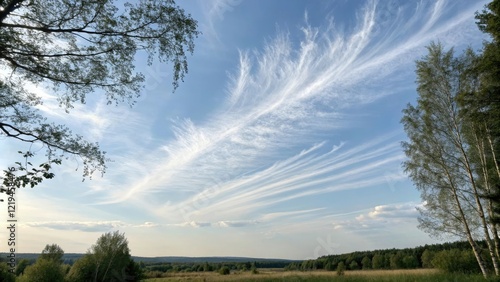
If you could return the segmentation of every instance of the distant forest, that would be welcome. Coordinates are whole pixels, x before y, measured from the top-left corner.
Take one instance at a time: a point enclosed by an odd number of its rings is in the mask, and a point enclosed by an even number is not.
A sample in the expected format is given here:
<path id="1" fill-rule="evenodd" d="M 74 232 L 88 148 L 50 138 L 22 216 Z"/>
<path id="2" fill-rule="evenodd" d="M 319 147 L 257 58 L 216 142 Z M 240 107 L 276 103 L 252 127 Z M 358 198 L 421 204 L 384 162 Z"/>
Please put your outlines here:
<path id="1" fill-rule="evenodd" d="M 394 269 L 437 268 L 450 272 L 480 273 L 480 269 L 467 241 L 457 241 L 459 242 L 426 245 L 413 248 L 376 250 L 370 251 L 360 251 L 343 254 L 323 256 L 313 260 L 296 261 L 278 260 L 252 260 L 245 262 L 229 261 L 207 262 L 150 262 L 138 261 L 145 271 L 146 277 L 162 277 L 162 273 L 175 272 L 191 272 L 218 271 L 224 268 L 228 268 L 232 271 L 245 271 L 250 270 L 254 272 L 261 268 L 282 268 L 286 271 L 304 271 L 321 270 L 332 271 L 336 270 L 341 262 L 345 265 L 347 270 Z M 479 242 L 482 248 L 487 251 L 486 242 Z M 488 255 L 485 250 L 484 255 Z M 222 260 L 225 258 L 216 258 Z"/>
<path id="2" fill-rule="evenodd" d="M 152 278 L 163 277 L 165 273 L 188 272 L 218 272 L 222 269 L 228 269 L 232 271 L 247 271 L 258 272 L 258 269 L 281 268 L 285 271 L 308 271 L 317 270 L 334 271 L 338 269 L 340 262 L 348 270 L 396 269 L 438 268 L 449 272 L 480 273 L 480 269 L 467 241 L 456 241 L 458 242 L 427 245 L 412 248 L 375 250 L 371 251 L 360 251 L 349 253 L 323 256 L 313 260 L 289 260 L 231 257 L 203 257 L 199 258 L 187 257 L 132 257 L 141 269 L 145 277 Z M 65 254 L 62 258 L 65 264 L 72 265 L 84 254 Z M 40 254 L 18 254 L 18 259 L 28 260 L 29 264 L 34 264 Z M 483 255 L 488 255 L 486 242 L 479 242 L 484 251 Z M 6 254 L 0 254 L 1 258 Z"/>

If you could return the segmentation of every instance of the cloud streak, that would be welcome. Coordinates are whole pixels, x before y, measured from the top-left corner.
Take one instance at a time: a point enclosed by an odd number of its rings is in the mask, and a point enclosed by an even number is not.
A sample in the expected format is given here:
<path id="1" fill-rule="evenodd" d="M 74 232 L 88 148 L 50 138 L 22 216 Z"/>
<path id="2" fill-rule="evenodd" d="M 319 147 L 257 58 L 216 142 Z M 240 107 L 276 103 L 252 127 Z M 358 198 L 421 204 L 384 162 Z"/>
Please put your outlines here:
<path id="1" fill-rule="evenodd" d="M 349 140 L 323 141 L 329 132 L 351 126 L 350 109 L 371 103 L 399 91 L 397 87 L 409 88 L 401 73 L 411 65 L 429 41 L 439 39 L 445 44 L 454 43 L 461 27 L 470 19 L 476 6 L 450 16 L 453 1 L 420 2 L 414 6 L 401 7 L 389 15 L 383 1 L 370 1 L 358 16 L 356 27 L 340 29 L 332 19 L 322 27 L 312 27 L 306 23 L 301 29 L 303 36 L 299 42 L 293 41 L 287 33 L 281 33 L 265 45 L 262 51 L 241 51 L 238 70 L 229 77 L 226 102 L 203 123 L 195 123 L 190 120 L 172 120 L 174 137 L 150 153 L 139 150 L 123 158 L 135 160 L 115 169 L 122 179 L 113 178 L 113 185 L 104 180 L 95 185 L 95 190 L 104 191 L 106 187 L 114 186 L 120 189 L 109 189 L 102 203 L 132 203 L 143 206 L 153 214 L 178 224 L 185 222 L 205 223 L 220 222 L 230 226 L 232 222 L 251 222 L 266 217 L 264 209 L 274 209 L 275 213 L 297 211 L 280 207 L 282 203 L 347 190 L 387 184 L 387 172 L 399 166 L 403 158 L 397 134 L 390 134 L 363 144 L 349 144 Z M 386 87 L 388 81 L 397 86 L 393 90 Z"/>

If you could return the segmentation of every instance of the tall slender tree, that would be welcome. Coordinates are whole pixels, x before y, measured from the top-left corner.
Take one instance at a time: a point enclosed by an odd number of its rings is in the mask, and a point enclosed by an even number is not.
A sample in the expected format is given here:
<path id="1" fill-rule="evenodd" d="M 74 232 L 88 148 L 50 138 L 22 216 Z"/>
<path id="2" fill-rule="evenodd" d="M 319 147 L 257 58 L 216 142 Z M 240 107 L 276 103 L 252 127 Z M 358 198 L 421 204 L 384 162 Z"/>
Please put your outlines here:
<path id="1" fill-rule="evenodd" d="M 485 239 L 495 272 L 498 276 L 499 271 L 497 254 L 491 237 L 489 221 L 481 194 L 481 190 L 470 149 L 467 136 L 473 129 L 471 121 L 462 113 L 458 99 L 463 92 L 475 92 L 477 86 L 474 72 L 475 54 L 469 49 L 462 56 L 454 57 L 453 49 L 445 52 L 441 44 L 432 43 L 428 48 L 428 54 L 421 60 L 417 61 L 417 71 L 418 97 L 416 106 L 410 105 L 403 111 L 404 115 L 402 122 L 409 139 L 408 143 L 403 141 L 403 148 L 408 158 L 403 167 L 420 191 L 425 204 L 421 211 L 420 228 L 434 235 L 451 234 L 466 238 L 470 244 L 484 276 L 488 276 L 488 270 L 476 240 Z"/>

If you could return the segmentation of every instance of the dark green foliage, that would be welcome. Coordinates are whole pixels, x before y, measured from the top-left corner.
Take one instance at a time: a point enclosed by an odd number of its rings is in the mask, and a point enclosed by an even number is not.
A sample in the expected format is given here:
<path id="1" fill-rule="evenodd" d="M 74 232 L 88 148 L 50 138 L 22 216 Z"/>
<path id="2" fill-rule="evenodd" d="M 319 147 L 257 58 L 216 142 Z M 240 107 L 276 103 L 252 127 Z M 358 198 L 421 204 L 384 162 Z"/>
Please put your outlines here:
<path id="1" fill-rule="evenodd" d="M 65 276 L 65 270 L 62 266 L 60 262 L 52 260 L 38 259 L 35 264 L 29 266 L 24 270 L 24 274 L 20 277 L 19 281 L 24 282 L 30 282 L 35 281 L 40 282 L 44 282 L 63 281 Z"/>
<path id="2" fill-rule="evenodd" d="M 362 269 L 364 270 L 371 269 L 372 267 L 372 262 L 368 256 L 366 256 L 362 259 L 361 263 L 362 265 Z"/>
<path id="3" fill-rule="evenodd" d="M 403 259 L 403 253 L 401 252 L 397 252 L 396 254 L 392 254 L 390 258 L 390 268 L 393 269 L 402 269 L 404 268 Z"/>
<path id="4" fill-rule="evenodd" d="M 470 243 L 462 241 L 457 242 L 437 244 L 421 246 L 413 248 L 397 249 L 390 249 L 370 251 L 356 252 L 344 254 L 323 256 L 315 260 L 308 260 L 301 263 L 297 262 L 291 263 L 283 269 L 288 270 L 294 270 L 309 271 L 313 265 L 324 265 L 318 269 L 333 270 L 337 269 L 339 263 L 343 261 L 345 269 L 345 261 L 348 261 L 349 270 L 351 262 L 356 262 L 358 266 L 364 266 L 363 260 L 367 264 L 370 259 L 372 269 L 391 269 L 391 258 L 394 266 L 399 266 L 399 269 L 430 268 L 434 267 L 431 262 L 435 253 L 444 250 L 455 249 L 463 251 L 470 251 Z M 486 249 L 486 245 L 484 241 L 479 241 L 478 245 L 482 250 Z M 421 265 L 425 262 L 425 266 Z"/>
<path id="5" fill-rule="evenodd" d="M 426 249 L 422 254 L 421 259 L 423 269 L 424 268 L 432 268 L 433 266 L 432 261 L 434 257 L 435 253 L 432 251 Z"/>
<path id="6" fill-rule="evenodd" d="M 16 280 L 16 276 L 12 273 L 9 271 L 9 267 L 5 262 L 1 261 L 0 264 L 0 281 L 11 282 L 17 281 Z"/>
<path id="7" fill-rule="evenodd" d="M 352 270 L 358 270 L 359 268 L 359 264 L 355 261 L 353 261 L 349 263 L 349 269 Z"/>
<path id="8" fill-rule="evenodd" d="M 81 282 L 89 281 L 93 281 L 95 274 L 95 270 L 96 266 L 92 259 L 91 255 L 86 255 L 75 261 L 66 277 L 68 281 Z"/>
<path id="9" fill-rule="evenodd" d="M 338 263 L 336 271 L 337 271 L 337 275 L 339 276 L 343 276 L 345 273 L 345 269 L 346 269 L 345 265 L 343 261 L 342 261 Z"/>
<path id="10" fill-rule="evenodd" d="M 56 244 L 47 245 L 49 244 L 47 244 L 38 259 L 42 259 L 49 260 L 59 263 L 63 262 L 62 258 L 64 254 L 64 252 L 60 246 Z"/>
<path id="11" fill-rule="evenodd" d="M 449 250 L 444 250 L 437 253 L 434 257 L 432 261 L 433 267 L 452 273 L 458 272 L 459 273 L 481 273 L 476 259 L 473 253 L 469 250 L 464 250 L 453 249 Z"/>
<path id="12" fill-rule="evenodd" d="M 494 42 L 500 42 L 500 1 L 496 0 L 492 0 L 489 4 L 486 5 L 484 10 L 480 13 L 476 13 L 476 17 L 478 26 L 480 30 L 492 36 Z"/>
<path id="13" fill-rule="evenodd" d="M 413 255 L 408 255 L 404 256 L 402 261 L 404 269 L 411 269 L 418 268 L 419 266 L 419 262 L 417 258 Z"/>
<path id="14" fill-rule="evenodd" d="M 254 274 L 258 274 L 258 272 L 255 262 L 251 264 L 251 273 Z"/>
<path id="15" fill-rule="evenodd" d="M 16 268 L 16 272 L 15 270 L 16 276 L 18 276 L 24 273 L 25 268 L 30 265 L 30 261 L 26 259 L 22 259 L 17 263 Z"/>
<path id="16" fill-rule="evenodd" d="M 226 275 L 230 274 L 230 270 L 229 267 L 225 266 L 224 266 L 220 268 L 218 272 L 220 272 L 218 273 L 222 275 Z"/>
<path id="17" fill-rule="evenodd" d="M 478 91 L 471 93 L 465 93 L 462 97 L 462 105 L 467 109 L 466 114 L 473 119 L 477 127 L 483 130 L 482 137 L 486 138 L 486 142 L 489 153 L 487 157 L 488 175 L 488 179 L 491 190 L 486 193 L 485 197 L 493 202 L 493 208 L 494 214 L 492 219 L 496 224 L 500 224 L 500 173 L 497 168 L 500 167 L 500 117 L 500 76 L 500 1 L 494 0 L 485 6 L 485 9 L 480 13 L 476 13 L 477 24 L 482 31 L 489 34 L 493 40 L 484 44 L 482 53 L 478 60 L 477 71 L 480 75 L 480 86 Z"/>
<path id="18" fill-rule="evenodd" d="M 373 269 L 384 269 L 385 267 L 384 256 L 379 254 L 375 254 L 373 257 L 372 261 L 372 265 Z"/>
<path id="19" fill-rule="evenodd" d="M 68 127 L 48 122 L 37 106 L 43 102 L 40 95 L 29 90 L 29 84 L 40 84 L 50 87 L 49 92 L 57 97 L 61 107 L 68 112 L 77 103 L 85 103 L 88 95 L 98 92 L 102 93 L 109 103 L 128 102 L 132 105 L 143 89 L 144 75 L 135 70 L 135 56 L 140 53 L 145 55 L 150 66 L 156 57 L 161 63 L 170 62 L 173 66 L 173 90 L 177 88 L 187 72 L 187 54 L 192 53 L 194 48 L 194 39 L 198 36 L 197 23 L 171 0 L 138 1 L 129 3 L 101 0 L 92 1 L 74 0 L 20 1 L 21 0 L 0 1 L 0 68 L 10 74 L 8 78 L 0 82 L 0 134 L 20 142 L 42 144 L 48 160 L 39 166 L 29 164 L 26 158 L 19 164 L 28 164 L 13 167 L 20 177 L 34 168 L 43 170 L 28 184 L 32 186 L 55 176 L 48 170 L 51 164 L 58 163 L 69 157 L 77 157 L 83 165 L 82 175 L 89 178 L 96 171 L 105 173 L 105 154 L 96 143 L 85 140 L 82 136 L 73 134 Z"/>

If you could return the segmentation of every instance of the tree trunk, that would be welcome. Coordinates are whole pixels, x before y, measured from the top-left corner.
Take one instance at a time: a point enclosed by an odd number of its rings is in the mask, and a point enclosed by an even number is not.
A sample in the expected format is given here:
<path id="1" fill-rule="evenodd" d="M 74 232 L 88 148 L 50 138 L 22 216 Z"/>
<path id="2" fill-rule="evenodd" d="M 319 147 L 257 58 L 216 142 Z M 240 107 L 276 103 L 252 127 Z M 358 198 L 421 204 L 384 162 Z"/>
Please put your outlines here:
<path id="1" fill-rule="evenodd" d="M 495 165 L 496 171 L 499 178 L 500 178 L 500 170 L 496 155 L 493 144 L 491 137 L 491 136 L 488 131 L 488 133 L 486 134 L 489 143 L 492 155 L 493 161 Z"/>
<path id="2" fill-rule="evenodd" d="M 493 144 L 489 130 L 488 130 L 486 125 L 485 124 L 486 130 L 486 134 L 487 138 L 490 148 L 493 160 L 493 162 L 495 166 L 498 177 L 500 180 L 500 170 Z M 497 257 L 500 258 L 500 240 L 498 232 L 495 223 L 492 224 L 493 234 L 496 246 Z M 490 206 L 492 205 L 491 200 L 490 202 Z M 494 208 L 490 207 L 492 211 L 493 209 Z M 493 210 L 492 213 L 493 215 Z"/>
<path id="3" fill-rule="evenodd" d="M 472 235 L 467 219 L 463 210 L 457 190 L 457 187 L 455 186 L 453 178 L 450 173 L 448 169 L 444 167 L 445 172 L 450 184 L 451 192 L 452 190 L 454 200 L 458 209 L 459 215 L 462 220 L 464 229 L 465 229 L 465 234 L 468 241 L 471 246 L 479 266 L 484 277 L 487 278 L 488 276 L 488 271 L 485 262 L 481 256 L 481 252 L 480 248 L 475 241 Z"/>
<path id="4" fill-rule="evenodd" d="M 484 139 L 479 137 L 476 130 L 474 134 L 477 152 L 480 162 L 481 170 L 483 178 L 483 184 L 484 188 L 489 195 L 492 191 L 490 183 L 490 176 L 488 170 L 488 161 L 486 153 L 486 148 Z M 498 265 L 499 253 L 499 243 L 498 232 L 495 224 L 490 221 L 489 227 L 491 228 L 494 244 L 490 249 L 490 255 L 492 259 L 492 262 L 495 268 L 495 273 L 498 277 L 499 273 Z M 488 215 L 490 219 L 494 217 L 493 211 L 493 207 L 491 199 L 487 199 L 487 209 Z M 494 252 L 492 253 L 491 248 Z"/>
<path id="5" fill-rule="evenodd" d="M 467 239 L 472 248 L 472 249 L 477 261 L 483 275 L 486 279 L 488 277 L 488 273 L 485 262 L 484 262 L 482 257 L 481 256 L 481 252 L 480 248 L 477 244 L 472 236 L 471 231 L 467 222 L 467 220 L 461 206 L 461 204 L 455 188 L 452 188 L 454 198 L 458 208 L 460 216 L 461 216 L 465 230 Z"/>

